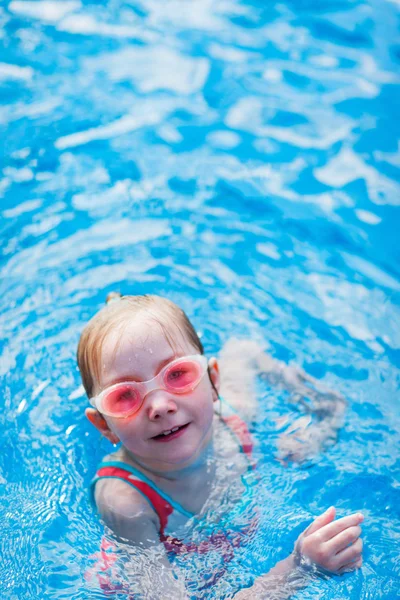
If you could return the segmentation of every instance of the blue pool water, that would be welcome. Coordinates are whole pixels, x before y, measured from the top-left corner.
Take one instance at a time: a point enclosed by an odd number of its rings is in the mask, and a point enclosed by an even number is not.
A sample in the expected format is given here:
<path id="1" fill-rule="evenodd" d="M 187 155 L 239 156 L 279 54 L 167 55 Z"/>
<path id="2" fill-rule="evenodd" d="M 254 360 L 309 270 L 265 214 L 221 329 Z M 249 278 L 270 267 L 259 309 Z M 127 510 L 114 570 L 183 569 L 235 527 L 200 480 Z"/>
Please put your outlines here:
<path id="1" fill-rule="evenodd" d="M 340 515 L 363 510 L 364 566 L 357 574 L 314 580 L 296 599 L 388 599 L 400 597 L 400 489 L 399 478 L 400 407 L 399 84 L 399 0 L 284 0 L 275 3 L 256 0 L 95 0 L 5 1 L 0 6 L 0 209 L 2 240 L 1 278 L 2 384 L 0 478 L 0 599 L 18 600 L 103 598 L 102 593 L 83 578 L 91 556 L 98 548 L 103 529 L 88 502 L 87 487 L 98 461 L 110 448 L 84 418 L 85 403 L 75 362 L 76 344 L 85 321 L 101 306 L 108 291 L 164 294 L 182 306 L 200 331 L 207 353 L 216 353 L 230 336 L 249 337 L 267 344 L 274 357 L 296 363 L 347 397 L 348 407 L 338 443 L 306 465 L 283 467 L 275 460 L 276 436 L 273 420 L 287 414 L 292 421 L 302 413 L 281 393 L 260 387 L 258 501 L 263 517 L 259 535 L 232 564 L 223 579 L 204 596 L 192 583 L 193 597 L 223 598 L 239 573 L 244 583 L 288 554 L 297 535 L 314 516 L 334 503 Z M 191 567 L 194 574 L 204 569 L 200 559 Z"/>

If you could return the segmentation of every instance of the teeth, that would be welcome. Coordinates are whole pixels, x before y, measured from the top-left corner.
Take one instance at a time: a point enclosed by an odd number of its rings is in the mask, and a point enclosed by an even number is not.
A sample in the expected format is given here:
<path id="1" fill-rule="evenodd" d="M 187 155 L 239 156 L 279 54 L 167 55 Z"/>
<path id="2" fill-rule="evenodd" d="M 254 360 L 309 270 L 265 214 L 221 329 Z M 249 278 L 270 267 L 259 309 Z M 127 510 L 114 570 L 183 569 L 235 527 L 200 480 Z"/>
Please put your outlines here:
<path id="1" fill-rule="evenodd" d="M 163 432 L 163 435 L 166 436 L 172 433 L 173 432 L 177 431 L 180 428 L 177 426 L 170 430 L 166 431 Z"/>

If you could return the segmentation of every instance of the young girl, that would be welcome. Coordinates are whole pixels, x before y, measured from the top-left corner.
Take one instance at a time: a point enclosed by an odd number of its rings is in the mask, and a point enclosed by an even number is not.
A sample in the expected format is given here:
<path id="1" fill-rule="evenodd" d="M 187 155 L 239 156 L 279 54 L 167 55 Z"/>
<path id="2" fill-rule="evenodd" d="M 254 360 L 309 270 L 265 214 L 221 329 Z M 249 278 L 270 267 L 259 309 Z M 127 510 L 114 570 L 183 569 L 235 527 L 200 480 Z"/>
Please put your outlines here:
<path id="1" fill-rule="evenodd" d="M 118 541 L 147 553 L 146 576 L 136 572 L 131 588 L 148 598 L 189 598 L 183 575 L 174 566 L 173 556 L 212 553 L 214 563 L 223 567 L 257 530 L 257 517 L 252 499 L 256 471 L 252 456 L 252 441 L 246 425 L 257 413 L 253 386 L 254 375 L 259 374 L 288 391 L 305 406 L 309 414 L 299 420 L 279 441 L 280 459 L 302 460 L 322 447 L 325 441 L 333 441 L 346 405 L 339 395 L 321 389 L 316 381 L 301 371 L 273 359 L 252 342 L 231 340 L 222 351 L 219 362 L 213 357 L 206 359 L 201 341 L 184 312 L 170 301 L 157 296 L 122 296 L 112 294 L 109 302 L 85 327 L 78 346 L 78 363 L 85 389 L 92 407 L 86 409 L 87 419 L 113 444 L 122 444 L 99 467 L 93 483 L 95 500 L 99 513 Z M 331 507 L 316 519 L 297 540 L 293 553 L 248 587 L 231 596 L 237 599 L 264 597 L 267 592 L 284 599 L 304 582 L 304 573 L 313 567 L 336 573 L 354 570 L 362 565 L 361 514 L 357 513 L 335 520 L 335 509 Z M 150 592 L 148 582 L 157 580 L 163 592 Z M 191 528 L 205 535 L 199 539 L 190 536 Z M 311 414 L 317 415 L 317 424 L 312 421 Z"/>

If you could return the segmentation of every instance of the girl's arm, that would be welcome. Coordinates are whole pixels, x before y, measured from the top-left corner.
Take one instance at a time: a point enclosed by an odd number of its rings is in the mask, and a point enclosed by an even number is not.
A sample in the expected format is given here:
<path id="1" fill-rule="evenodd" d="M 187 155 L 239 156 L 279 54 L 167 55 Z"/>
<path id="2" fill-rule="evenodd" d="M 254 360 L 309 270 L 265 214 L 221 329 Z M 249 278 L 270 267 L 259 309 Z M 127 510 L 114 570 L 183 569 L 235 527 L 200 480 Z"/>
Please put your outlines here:
<path id="1" fill-rule="evenodd" d="M 253 586 L 242 590 L 234 595 L 234 600 L 253 600 L 271 598 L 275 600 L 287 600 L 300 588 L 306 585 L 312 573 L 316 574 L 320 570 L 334 574 L 341 574 L 360 568 L 362 564 L 362 545 L 360 524 L 363 520 L 363 514 L 357 513 L 342 518 L 335 521 L 335 509 L 331 506 L 326 512 L 316 518 L 313 522 L 297 540 L 294 551 L 289 557 L 281 561 L 265 575 L 258 577 Z"/>
<path id="2" fill-rule="evenodd" d="M 149 600 L 159 600 L 159 598 L 174 600 L 188 600 L 183 577 L 179 570 L 173 567 L 169 561 L 164 546 L 160 543 L 158 517 L 140 493 L 118 480 L 103 480 L 96 484 L 95 494 L 96 504 L 103 521 L 112 534 L 115 541 L 112 553 L 107 555 L 107 559 L 114 565 L 113 579 L 110 583 L 111 590 L 113 585 L 117 588 L 122 585 L 124 589 L 128 588 L 131 592 Z M 99 576 L 104 580 L 108 575 L 104 573 Z"/>
<path id="3" fill-rule="evenodd" d="M 300 368 L 275 359 L 265 352 L 258 343 L 250 340 L 238 340 L 232 337 L 222 349 L 219 360 L 221 373 L 221 395 L 248 421 L 254 420 L 257 413 L 257 404 L 255 386 L 256 375 L 263 377 L 271 384 L 290 393 L 291 399 L 302 406 L 306 414 L 290 425 L 278 440 L 278 447 L 281 460 L 290 459 L 300 462 L 311 455 L 315 455 L 323 446 L 336 440 L 337 432 L 342 424 L 346 401 L 340 394 L 326 388 L 318 381 L 306 373 Z M 279 422 L 280 427 L 286 423 Z"/>
<path id="4" fill-rule="evenodd" d="M 125 483 L 116 481 L 114 486 L 96 485 L 96 502 L 104 521 L 112 530 L 118 541 L 115 550 L 115 559 L 110 561 L 116 568 L 116 586 L 121 585 L 133 592 L 137 592 L 148 600 L 168 599 L 175 600 L 188 600 L 189 596 L 185 587 L 183 575 L 171 565 L 159 539 L 157 517 L 145 500 L 135 490 L 128 488 Z M 307 570 L 319 567 L 330 572 L 339 574 L 359 568 L 362 563 L 361 553 L 362 547 L 360 524 L 364 517 L 358 513 L 344 517 L 335 521 L 335 509 L 331 507 L 314 521 L 297 540 L 293 553 L 270 570 L 267 574 L 257 578 L 252 587 L 238 591 L 234 596 L 234 600 L 252 600 L 270 598 L 272 593 L 276 600 L 287 600 L 298 588 L 307 584 L 308 575 Z M 107 574 L 101 573 L 103 582 Z"/>

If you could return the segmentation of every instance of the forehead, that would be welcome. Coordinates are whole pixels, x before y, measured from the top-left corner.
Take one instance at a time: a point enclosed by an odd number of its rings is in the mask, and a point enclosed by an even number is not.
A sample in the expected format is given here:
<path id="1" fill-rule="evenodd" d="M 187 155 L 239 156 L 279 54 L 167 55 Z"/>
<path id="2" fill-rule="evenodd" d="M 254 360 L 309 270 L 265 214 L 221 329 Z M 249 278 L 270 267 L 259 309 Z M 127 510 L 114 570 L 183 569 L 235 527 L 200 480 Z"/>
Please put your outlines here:
<path id="1" fill-rule="evenodd" d="M 124 376 L 136 375 L 140 378 L 150 378 L 160 362 L 168 358 L 172 359 L 176 356 L 197 353 L 198 349 L 194 348 L 178 326 L 163 327 L 156 319 L 142 316 L 125 320 L 111 330 L 106 336 L 103 342 L 100 355 L 100 367 L 99 372 L 101 385 L 107 383 L 113 378 Z"/>

